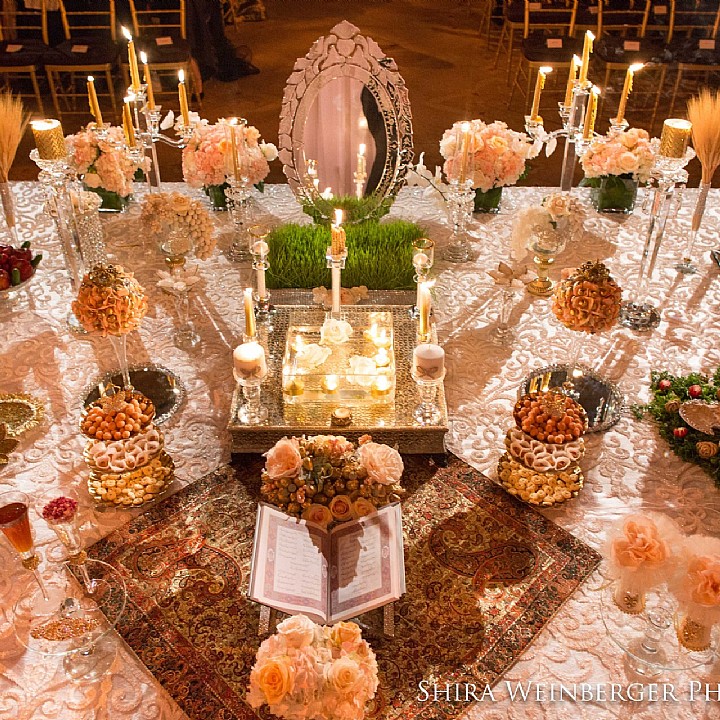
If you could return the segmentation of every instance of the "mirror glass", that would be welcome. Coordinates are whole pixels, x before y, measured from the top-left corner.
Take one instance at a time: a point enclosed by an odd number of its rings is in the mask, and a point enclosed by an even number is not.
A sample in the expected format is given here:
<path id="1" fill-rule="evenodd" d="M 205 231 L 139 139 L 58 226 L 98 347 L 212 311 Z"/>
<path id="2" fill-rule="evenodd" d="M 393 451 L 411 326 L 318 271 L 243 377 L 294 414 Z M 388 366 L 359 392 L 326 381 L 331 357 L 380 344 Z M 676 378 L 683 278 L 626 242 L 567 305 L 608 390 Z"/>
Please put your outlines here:
<path id="1" fill-rule="evenodd" d="M 319 38 L 305 57 L 298 60 L 285 88 L 279 135 L 279 153 L 288 182 L 301 203 L 318 220 L 330 220 L 335 206 L 352 207 L 346 214 L 346 222 L 377 218 L 386 212 L 403 183 L 407 169 L 413 158 L 411 117 L 406 88 L 393 60 L 385 56 L 375 42 L 361 35 L 358 28 L 343 20 L 327 36 Z"/>

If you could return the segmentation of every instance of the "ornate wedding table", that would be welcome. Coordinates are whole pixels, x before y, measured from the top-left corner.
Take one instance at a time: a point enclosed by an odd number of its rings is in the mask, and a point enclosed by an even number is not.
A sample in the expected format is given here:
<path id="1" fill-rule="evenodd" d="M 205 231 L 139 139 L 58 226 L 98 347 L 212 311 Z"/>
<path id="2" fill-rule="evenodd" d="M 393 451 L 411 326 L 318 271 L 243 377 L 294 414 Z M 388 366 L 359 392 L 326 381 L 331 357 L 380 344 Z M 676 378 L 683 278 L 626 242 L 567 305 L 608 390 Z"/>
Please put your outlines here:
<path id="1" fill-rule="evenodd" d="M 81 397 L 93 379 L 116 365 L 108 342 L 71 335 L 65 324 L 72 294 L 52 220 L 43 210 L 42 189 L 35 183 L 14 184 L 21 235 L 46 256 L 26 297 L 0 317 L 0 392 L 34 394 L 45 404 L 47 420 L 27 435 L 0 474 L 0 490 L 16 488 L 32 494 L 75 487 L 84 499 L 86 541 L 93 542 L 131 519 L 133 512 L 95 511 L 88 495 L 78 422 Z M 492 344 L 490 335 L 498 320 L 499 292 L 486 272 L 507 256 L 513 211 L 543 196 L 542 188 L 506 189 L 500 215 L 475 217 L 471 230 L 476 261 L 458 266 L 438 262 L 434 270 L 438 335 L 447 355 L 446 391 L 450 421 L 448 449 L 493 479 L 520 381 L 530 370 L 565 360 L 573 338 L 553 320 L 548 301 L 519 292 L 510 320 L 518 339 L 508 348 Z M 155 363 L 175 371 L 187 389 L 184 405 L 165 426 L 167 447 L 175 461 L 178 487 L 192 482 L 230 459 L 230 439 L 226 429 L 231 406 L 232 350 L 243 334 L 242 287 L 251 283 L 251 267 L 228 263 L 222 252 L 230 243 L 228 219 L 218 212 L 219 248 L 212 260 L 198 264 L 204 281 L 191 300 L 195 323 L 203 342 L 189 353 L 172 345 L 174 312 L 168 299 L 155 285 L 164 260 L 152 239 L 141 237 L 136 202 L 126 214 L 104 217 L 109 257 L 133 270 L 150 297 L 150 311 L 141 328 L 128 339 L 131 364 Z M 703 230 L 696 249 L 701 272 L 683 277 L 672 269 L 683 249 L 696 191 L 688 190 L 682 211 L 670 224 L 650 292 L 662 315 L 661 327 L 646 335 L 619 328 L 587 343 L 582 361 L 619 385 L 628 405 L 647 401 L 651 369 L 685 374 L 691 369 L 712 373 L 720 362 L 720 322 L 720 272 L 708 256 L 720 229 L 720 191 L 711 191 Z M 508 682 L 628 684 L 621 651 L 607 635 L 600 613 L 602 566 L 563 607 L 497 686 L 496 701 L 475 704 L 465 716 L 490 718 L 551 717 L 720 717 L 717 704 L 688 700 L 688 681 L 718 682 L 718 667 L 705 674 L 674 673 L 660 679 L 674 684 L 678 702 L 654 703 L 511 701 L 503 687 Z M 636 421 L 627 408 L 618 423 L 606 433 L 587 435 L 587 453 L 582 464 L 587 479 L 579 497 L 544 514 L 594 548 L 602 551 L 606 529 L 626 512 L 640 507 L 666 511 L 708 533 L 720 498 L 711 478 L 673 455 L 650 421 Z M 33 655 L 14 639 L 12 607 L 28 576 L 3 538 L 0 552 L 0 719 L 56 718 L 60 720 L 184 718 L 181 710 L 118 637 L 118 654 L 110 672 L 99 683 L 74 684 L 66 677 L 59 659 Z M 587 205 L 584 234 L 559 256 L 556 267 L 573 267 L 586 260 L 604 259 L 622 287 L 633 288 L 648 218 L 637 211 L 629 217 L 599 216 Z M 402 190 L 390 214 L 420 223 L 442 248 L 450 235 L 442 208 L 418 188 Z M 268 186 L 263 195 L 256 194 L 258 218 L 271 221 L 304 221 L 299 207 L 287 186 Z M 33 514 L 39 548 L 50 561 L 62 557 L 62 548 L 47 526 Z"/>

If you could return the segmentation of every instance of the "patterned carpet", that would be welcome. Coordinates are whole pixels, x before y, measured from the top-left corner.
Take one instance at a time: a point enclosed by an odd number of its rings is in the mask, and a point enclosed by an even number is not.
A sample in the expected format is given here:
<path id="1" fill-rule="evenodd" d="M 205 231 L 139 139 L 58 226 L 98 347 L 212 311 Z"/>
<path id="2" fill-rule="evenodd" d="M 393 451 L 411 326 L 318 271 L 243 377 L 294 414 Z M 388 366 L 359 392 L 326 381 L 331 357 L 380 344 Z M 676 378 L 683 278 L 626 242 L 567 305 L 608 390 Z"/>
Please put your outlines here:
<path id="1" fill-rule="evenodd" d="M 372 633 L 373 617 L 366 633 L 377 655 L 380 671 L 380 689 L 368 716 L 396 720 L 451 718 L 462 712 L 466 702 L 420 702 L 419 681 L 447 683 L 495 684 L 598 563 L 599 554 L 513 497 L 453 456 L 445 469 L 420 456 L 406 458 L 405 484 L 409 493 L 403 505 L 407 593 L 395 606 L 396 638 L 387 640 Z M 243 701 L 257 646 L 258 607 L 246 599 L 261 463 L 258 457 L 214 471 L 93 546 L 90 555 L 107 561 L 123 572 L 129 591 L 128 609 L 117 630 L 192 720 L 251 720 L 258 717 Z"/>

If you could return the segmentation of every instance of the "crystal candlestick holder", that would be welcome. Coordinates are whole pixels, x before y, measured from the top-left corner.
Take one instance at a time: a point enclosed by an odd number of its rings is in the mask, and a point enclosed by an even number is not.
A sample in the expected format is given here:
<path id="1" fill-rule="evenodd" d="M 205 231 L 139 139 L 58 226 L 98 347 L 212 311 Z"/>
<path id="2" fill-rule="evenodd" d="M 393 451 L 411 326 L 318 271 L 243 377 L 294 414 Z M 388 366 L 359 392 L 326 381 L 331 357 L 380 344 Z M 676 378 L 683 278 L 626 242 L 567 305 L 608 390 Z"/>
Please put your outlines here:
<path id="1" fill-rule="evenodd" d="M 251 195 L 251 187 L 247 178 L 242 177 L 238 179 L 231 176 L 228 180 L 228 186 L 225 191 L 232 222 L 234 226 L 234 239 L 226 255 L 231 262 L 248 262 L 253 259 L 249 249 L 248 227 L 250 216 L 250 210 L 249 203 Z"/>
<path id="2" fill-rule="evenodd" d="M 179 325 L 173 336 L 174 344 L 181 349 L 188 350 L 194 348 L 201 342 L 201 338 L 190 319 L 190 297 L 191 281 L 197 280 L 197 275 L 183 274 L 183 269 L 186 263 L 185 257 L 168 255 L 164 260 L 169 270 L 173 283 L 169 288 L 163 287 L 173 297 Z"/>
<path id="3" fill-rule="evenodd" d="M 347 249 L 338 254 L 333 254 L 332 247 L 328 247 L 326 254 L 326 265 L 331 271 L 331 288 L 332 302 L 331 309 L 328 316 L 332 318 L 340 319 L 341 303 L 341 294 L 342 282 L 341 277 L 342 271 L 345 267 L 347 256 Z"/>
<path id="4" fill-rule="evenodd" d="M 515 295 L 517 289 L 509 285 L 500 288 L 500 309 L 497 326 L 491 333 L 491 339 L 494 344 L 501 346 L 506 346 L 511 345 L 515 338 L 515 334 L 509 325 L 509 321 L 513 306 Z"/>
<path id="5" fill-rule="evenodd" d="M 241 422 L 250 425 L 255 425 L 260 424 L 266 420 L 268 416 L 268 411 L 266 407 L 261 404 L 261 388 L 262 380 L 256 379 L 248 379 L 240 378 L 238 381 L 242 388 L 243 394 L 245 401 L 243 405 L 238 412 L 238 417 Z"/>
<path id="6" fill-rule="evenodd" d="M 270 232 L 269 228 L 263 225 L 256 225 L 249 228 L 250 244 L 250 250 L 252 258 L 252 267 L 256 274 L 256 289 L 253 296 L 255 301 L 255 312 L 257 321 L 266 327 L 270 325 L 274 309 L 270 303 L 270 294 L 266 286 L 266 274 L 270 267 L 268 259 L 269 253 L 269 246 L 266 239 Z"/>
<path id="7" fill-rule="evenodd" d="M 235 349 L 233 353 L 233 374 L 236 381 L 242 388 L 244 402 L 238 411 L 238 417 L 241 423 L 248 425 L 255 425 L 260 424 L 268 418 L 268 409 L 261 404 L 261 386 L 268 373 L 267 364 L 264 347 L 253 338 L 249 338 Z"/>
<path id="8" fill-rule="evenodd" d="M 412 250 L 413 254 L 412 258 L 415 274 L 413 278 L 416 283 L 419 296 L 420 283 L 427 281 L 429 276 L 430 271 L 434 263 L 434 257 L 435 243 L 431 239 L 425 238 L 419 238 L 413 241 Z M 410 317 L 417 319 L 419 315 L 419 298 L 410 310 Z"/>
<path id="9" fill-rule="evenodd" d="M 440 421 L 441 415 L 441 411 L 437 403 L 437 395 L 439 387 L 442 385 L 445 374 L 444 369 L 442 375 L 436 378 L 430 378 L 424 377 L 419 373 L 417 368 L 413 368 L 412 373 L 412 377 L 417 386 L 420 397 L 420 402 L 416 407 L 413 414 L 417 423 L 421 425 L 436 425 Z"/>
<path id="10" fill-rule="evenodd" d="M 472 213 L 474 192 L 471 186 L 471 180 L 467 180 L 461 183 L 457 180 L 450 180 L 446 200 L 446 206 L 449 222 L 452 228 L 450 243 L 446 248 L 442 258 L 451 263 L 462 263 L 467 262 L 472 258 L 472 254 L 467 235 L 467 225 Z"/>

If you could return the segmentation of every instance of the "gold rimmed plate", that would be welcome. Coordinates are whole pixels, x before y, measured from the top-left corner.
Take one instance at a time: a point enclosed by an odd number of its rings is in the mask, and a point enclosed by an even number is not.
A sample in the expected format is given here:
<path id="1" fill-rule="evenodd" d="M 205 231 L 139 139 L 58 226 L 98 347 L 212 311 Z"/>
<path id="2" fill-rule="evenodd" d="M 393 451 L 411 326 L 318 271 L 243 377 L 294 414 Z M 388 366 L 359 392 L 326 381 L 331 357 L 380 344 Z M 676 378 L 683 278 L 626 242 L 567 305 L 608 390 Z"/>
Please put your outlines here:
<path id="1" fill-rule="evenodd" d="M 16 438 L 39 424 L 45 418 L 45 409 L 42 403 L 36 398 L 28 394 L 0 394 L 0 423 L 6 426 L 7 437 Z"/>

